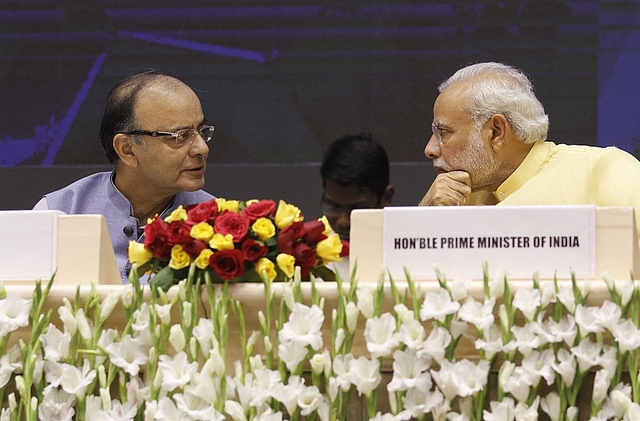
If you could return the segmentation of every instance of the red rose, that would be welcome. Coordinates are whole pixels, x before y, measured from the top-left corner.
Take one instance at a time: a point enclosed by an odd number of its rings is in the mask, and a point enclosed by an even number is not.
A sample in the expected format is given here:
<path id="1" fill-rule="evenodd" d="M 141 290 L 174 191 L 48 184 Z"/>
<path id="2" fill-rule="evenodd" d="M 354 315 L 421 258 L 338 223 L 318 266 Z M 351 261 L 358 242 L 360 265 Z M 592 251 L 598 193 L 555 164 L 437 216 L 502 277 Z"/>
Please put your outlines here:
<path id="1" fill-rule="evenodd" d="M 275 201 L 271 200 L 261 200 L 261 201 L 252 203 L 248 206 L 242 210 L 242 214 L 247 217 L 253 222 L 262 217 L 275 216 L 276 210 L 276 205 Z"/>
<path id="2" fill-rule="evenodd" d="M 342 246 L 342 250 L 340 254 L 340 258 L 341 257 L 349 256 L 349 241 L 343 240 L 341 240 Z"/>
<path id="3" fill-rule="evenodd" d="M 145 232 L 144 245 L 153 252 L 153 257 L 160 259 L 168 258 L 170 255 L 172 245 L 169 241 L 169 225 L 159 217 L 155 217 L 152 222 L 146 225 L 144 232 Z"/>
<path id="4" fill-rule="evenodd" d="M 308 268 L 315 265 L 317 258 L 315 250 L 310 247 L 306 244 L 302 242 L 296 242 L 293 247 L 293 251 L 292 255 L 296 258 L 296 264 L 302 268 Z"/>
<path id="5" fill-rule="evenodd" d="M 184 251 L 190 255 L 194 259 L 199 256 L 199 254 L 208 246 L 202 241 L 193 239 L 187 242 L 182 246 Z"/>
<path id="6" fill-rule="evenodd" d="M 324 223 L 318 220 L 314 220 L 304 223 L 305 233 L 303 240 L 310 244 L 315 244 L 322 240 L 326 239 L 328 237 L 323 234 L 325 227 Z"/>
<path id="7" fill-rule="evenodd" d="M 281 252 L 289 254 L 293 254 L 292 250 L 294 243 L 304 236 L 305 232 L 304 224 L 301 222 L 295 222 L 290 225 L 286 227 L 278 234 L 277 243 L 278 247 Z"/>
<path id="8" fill-rule="evenodd" d="M 186 243 L 192 240 L 192 238 L 190 235 L 191 226 L 181 221 L 174 221 L 169 224 L 168 233 L 169 231 L 169 242 L 172 246 L 176 244 L 184 245 Z"/>
<path id="9" fill-rule="evenodd" d="M 189 223 L 193 225 L 198 223 L 203 222 L 213 221 L 217 215 L 218 209 L 217 203 L 215 199 L 211 199 L 211 200 L 194 205 L 190 205 L 184 208 L 187 212 L 188 218 Z"/>
<path id="10" fill-rule="evenodd" d="M 252 239 L 249 238 L 242 242 L 241 248 L 244 258 L 249 261 L 254 262 L 263 257 L 268 253 L 268 248 Z"/>
<path id="11" fill-rule="evenodd" d="M 250 222 L 248 218 L 242 215 L 230 211 L 226 211 L 217 217 L 214 223 L 214 231 L 223 235 L 231 234 L 235 243 L 242 241 L 248 233 Z"/>
<path id="12" fill-rule="evenodd" d="M 223 250 L 215 252 L 210 256 L 209 265 L 218 276 L 223 279 L 228 280 L 243 276 L 245 272 L 243 253 L 237 249 L 232 249 L 230 250 Z"/>

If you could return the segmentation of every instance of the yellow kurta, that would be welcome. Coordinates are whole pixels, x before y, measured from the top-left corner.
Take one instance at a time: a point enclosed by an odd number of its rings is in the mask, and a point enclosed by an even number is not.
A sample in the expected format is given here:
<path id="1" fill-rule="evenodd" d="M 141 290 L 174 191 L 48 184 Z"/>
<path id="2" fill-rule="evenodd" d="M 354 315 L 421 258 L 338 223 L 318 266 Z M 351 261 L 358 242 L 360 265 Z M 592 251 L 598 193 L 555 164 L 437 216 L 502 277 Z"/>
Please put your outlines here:
<path id="1" fill-rule="evenodd" d="M 636 226 L 640 228 L 640 161 L 628 153 L 614 147 L 603 148 L 577 145 L 557 145 L 552 142 L 536 142 L 522 163 L 511 176 L 501 184 L 495 192 L 482 191 L 471 194 L 469 205 L 484 204 L 507 205 L 544 205 L 593 204 L 599 206 L 632 206 L 635 210 Z"/>

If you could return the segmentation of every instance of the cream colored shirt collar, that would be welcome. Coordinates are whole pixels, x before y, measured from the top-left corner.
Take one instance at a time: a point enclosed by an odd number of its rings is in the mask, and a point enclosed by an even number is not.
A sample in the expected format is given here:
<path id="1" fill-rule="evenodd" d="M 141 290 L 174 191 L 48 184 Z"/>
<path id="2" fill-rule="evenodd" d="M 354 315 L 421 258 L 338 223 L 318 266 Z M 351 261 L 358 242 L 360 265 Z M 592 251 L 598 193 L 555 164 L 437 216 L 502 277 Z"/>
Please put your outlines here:
<path id="1" fill-rule="evenodd" d="M 508 196 L 522 187 L 535 174 L 548 158 L 550 150 L 555 144 L 551 142 L 537 141 L 533 146 L 521 164 L 498 188 L 493 195 L 498 202 L 505 200 Z"/>

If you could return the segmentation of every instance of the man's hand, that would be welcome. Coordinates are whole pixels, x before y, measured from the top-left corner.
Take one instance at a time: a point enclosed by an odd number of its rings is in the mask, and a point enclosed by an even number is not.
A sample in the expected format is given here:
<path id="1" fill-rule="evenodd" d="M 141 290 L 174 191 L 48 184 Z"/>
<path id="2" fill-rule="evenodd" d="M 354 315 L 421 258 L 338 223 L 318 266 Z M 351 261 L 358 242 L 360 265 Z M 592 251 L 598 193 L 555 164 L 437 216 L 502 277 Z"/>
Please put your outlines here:
<path id="1" fill-rule="evenodd" d="M 471 180 L 469 174 L 465 171 L 458 170 L 439 174 L 419 204 L 419 206 L 460 206 L 466 204 L 471 193 Z"/>

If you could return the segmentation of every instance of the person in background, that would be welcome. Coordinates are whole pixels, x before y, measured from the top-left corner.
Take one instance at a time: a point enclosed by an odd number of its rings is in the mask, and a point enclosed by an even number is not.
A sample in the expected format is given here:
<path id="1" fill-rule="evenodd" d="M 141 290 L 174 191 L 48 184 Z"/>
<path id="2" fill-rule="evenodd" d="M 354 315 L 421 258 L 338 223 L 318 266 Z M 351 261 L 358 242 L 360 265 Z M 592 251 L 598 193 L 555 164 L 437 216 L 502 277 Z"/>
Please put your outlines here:
<path id="1" fill-rule="evenodd" d="M 321 168 L 321 173 L 323 190 L 322 201 L 322 209 L 331 226 L 342 240 L 349 241 L 350 231 L 350 214 L 352 210 L 357 209 L 380 208 L 391 205 L 394 193 L 394 188 L 390 183 L 389 161 L 385 149 L 368 134 L 343 136 L 330 144 L 323 157 Z M 336 265 L 343 279 L 348 279 L 348 262 L 344 258 L 343 265 Z"/>
<path id="2" fill-rule="evenodd" d="M 101 214 L 105 216 L 110 236 L 123 282 L 127 283 L 131 266 L 128 260 L 127 250 L 130 240 L 138 241 L 142 237 L 147 221 L 157 215 L 166 216 L 178 207 L 210 200 L 213 196 L 203 190 L 209 145 L 215 128 L 206 122 L 199 99 L 193 90 L 177 78 L 159 71 L 147 71 L 129 76 L 113 87 L 108 96 L 100 130 L 100 139 L 107 157 L 114 166 L 112 171 L 92 174 L 57 191 L 45 195 L 35 206 L 33 210 L 59 210 L 69 214 Z"/>
<path id="3" fill-rule="evenodd" d="M 546 141 L 549 121 L 542 105 L 535 95 L 531 82 L 520 70 L 504 64 L 487 62 L 475 64 L 461 69 L 439 86 L 440 93 L 435 102 L 433 112 L 432 134 L 425 148 L 425 156 L 432 160 L 437 176 L 420 202 L 424 206 L 495 205 L 539 205 L 592 204 L 600 206 L 629 206 L 635 208 L 636 224 L 640 227 L 640 162 L 630 154 L 614 147 L 603 148 L 578 145 L 564 145 Z"/>

